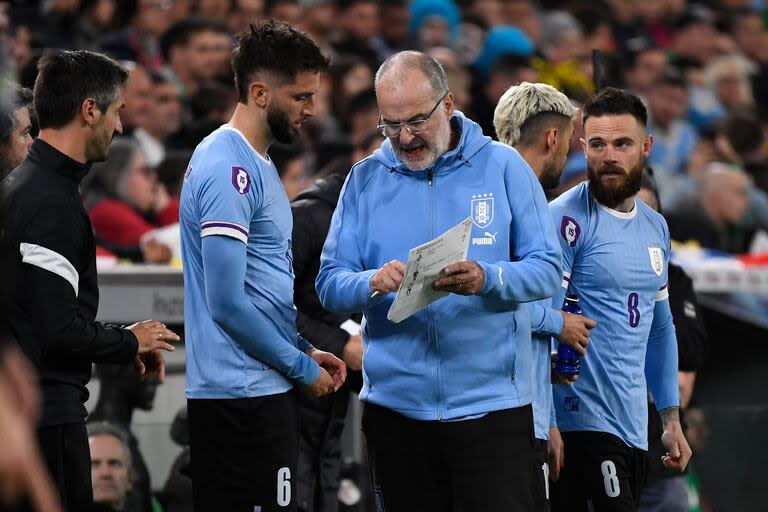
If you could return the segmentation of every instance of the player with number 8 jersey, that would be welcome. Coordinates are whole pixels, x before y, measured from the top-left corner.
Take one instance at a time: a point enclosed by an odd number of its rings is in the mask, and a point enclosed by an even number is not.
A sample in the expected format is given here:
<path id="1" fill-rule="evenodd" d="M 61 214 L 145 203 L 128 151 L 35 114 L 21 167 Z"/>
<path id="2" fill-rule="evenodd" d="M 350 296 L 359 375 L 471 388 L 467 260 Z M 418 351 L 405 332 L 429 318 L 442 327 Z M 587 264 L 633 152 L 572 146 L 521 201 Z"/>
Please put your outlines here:
<path id="1" fill-rule="evenodd" d="M 561 291 L 553 297 L 553 307 L 558 310 L 567 291 L 578 296 L 583 314 L 595 320 L 597 325 L 590 333 L 590 344 L 582 360 L 579 379 L 570 386 L 554 385 L 553 400 L 558 426 L 563 434 L 566 458 L 559 482 L 552 488 L 552 510 L 578 510 L 590 502 L 594 511 L 634 511 L 645 479 L 647 442 L 647 392 L 650 388 L 665 424 L 670 467 L 684 466 L 690 452 L 679 425 L 676 339 L 668 300 L 667 267 L 671 251 L 667 224 L 660 214 L 635 198 L 644 164 L 652 146 L 652 137 L 646 134 L 646 109 L 637 97 L 616 89 L 606 89 L 584 105 L 585 136 L 582 142 L 587 160 L 589 180 L 564 193 L 549 205 L 563 253 L 563 279 Z M 546 314 L 560 314 L 551 308 Z"/>

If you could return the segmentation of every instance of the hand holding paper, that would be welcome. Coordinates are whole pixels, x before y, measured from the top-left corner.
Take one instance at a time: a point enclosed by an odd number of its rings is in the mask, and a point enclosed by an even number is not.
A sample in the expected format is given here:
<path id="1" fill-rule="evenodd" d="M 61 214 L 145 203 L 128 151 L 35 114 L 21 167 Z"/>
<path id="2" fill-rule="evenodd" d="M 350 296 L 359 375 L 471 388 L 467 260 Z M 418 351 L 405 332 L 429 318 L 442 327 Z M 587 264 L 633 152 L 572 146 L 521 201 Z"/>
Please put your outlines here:
<path id="1" fill-rule="evenodd" d="M 473 295 L 479 293 L 485 282 L 484 268 L 474 261 L 467 260 L 446 266 L 441 277 L 434 282 L 434 289 L 464 295 Z"/>
<path id="2" fill-rule="evenodd" d="M 472 223 L 469 217 L 433 240 L 410 250 L 406 269 L 395 300 L 389 310 L 387 318 L 394 323 L 398 323 L 424 308 L 429 304 L 445 296 L 459 284 L 454 281 L 457 277 L 464 277 L 465 269 L 470 268 L 462 264 L 458 268 L 463 269 L 450 277 L 450 286 L 443 289 L 436 289 L 433 285 L 437 279 L 445 277 L 441 273 L 446 267 L 462 262 L 466 260 Z"/>

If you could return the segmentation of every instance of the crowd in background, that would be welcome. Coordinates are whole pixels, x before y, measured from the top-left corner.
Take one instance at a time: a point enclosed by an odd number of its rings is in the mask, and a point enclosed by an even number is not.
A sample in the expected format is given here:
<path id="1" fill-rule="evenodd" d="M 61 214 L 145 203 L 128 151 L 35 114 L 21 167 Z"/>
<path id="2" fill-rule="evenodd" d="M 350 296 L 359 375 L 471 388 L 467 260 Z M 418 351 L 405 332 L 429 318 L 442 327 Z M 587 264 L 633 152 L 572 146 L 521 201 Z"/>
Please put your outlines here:
<path id="1" fill-rule="evenodd" d="M 681 0 L 574 0 L 570 1 L 484 0 L 412 0 L 48 0 L 0 2 L 0 31 L 10 51 L 10 73 L 22 87 L 33 87 L 39 58 L 50 48 L 83 48 L 107 53 L 129 68 L 121 135 L 113 144 L 108 160 L 95 166 L 81 189 L 102 254 L 136 262 L 169 263 L 174 257 L 171 246 L 149 235 L 178 221 L 178 196 L 192 150 L 206 135 L 228 120 L 238 99 L 229 62 L 234 33 L 267 18 L 282 19 L 308 32 L 333 59 L 315 99 L 315 115 L 304 127 L 301 144 L 271 147 L 270 153 L 291 199 L 321 176 L 347 173 L 354 162 L 370 154 L 384 138 L 376 129 L 379 115 L 374 89 L 374 73 L 383 60 L 401 49 L 419 49 L 435 57 L 445 68 L 457 107 L 493 135 L 493 110 L 507 87 L 524 81 L 549 83 L 568 95 L 577 106 L 595 92 L 595 62 L 599 63 L 599 84 L 626 87 L 643 98 L 649 109 L 649 130 L 655 140 L 649 164 L 659 185 L 662 211 L 669 222 L 672 239 L 732 253 L 749 252 L 756 232 L 768 228 L 768 16 L 761 0 L 714 0 L 698 3 Z M 584 179 L 587 168 L 579 140 L 582 134 L 578 119 L 565 172 L 554 196 Z M 601 50 L 596 62 L 591 50 Z"/>
<path id="2" fill-rule="evenodd" d="M 105 52 L 130 68 L 122 120 L 124 141 L 82 188 L 102 251 L 130 261 L 170 262 L 173 251 L 144 234 L 177 221 L 179 186 L 191 152 L 207 133 L 228 120 L 237 100 L 229 60 L 234 33 L 248 28 L 248 24 L 269 18 L 283 19 L 307 31 L 333 59 L 316 100 L 315 116 L 304 129 L 302 144 L 270 150 L 291 199 L 320 176 L 348 171 L 354 158 L 366 155 L 382 138 L 375 129 L 379 117 L 372 85 L 376 68 L 387 56 L 402 49 L 420 49 L 432 55 L 445 67 L 457 107 L 493 135 L 492 110 L 507 87 L 522 81 L 544 81 L 566 93 L 577 105 L 595 91 L 592 49 L 601 50 L 599 84 L 626 87 L 646 100 L 655 144 L 649 163 L 661 188 L 662 204 L 675 241 L 697 240 L 704 246 L 735 253 L 748 252 L 753 233 L 768 224 L 768 174 L 765 132 L 768 122 L 768 19 L 759 0 L 713 0 L 699 4 L 677 0 L 622 1 L 428 0 L 378 2 L 371 0 L 53 0 L 42 2 L 4 2 L 0 22 L 11 49 L 11 71 L 23 86 L 33 86 L 38 58 L 49 48 L 84 48 Z M 583 179 L 585 167 L 577 129 L 561 190 Z"/>

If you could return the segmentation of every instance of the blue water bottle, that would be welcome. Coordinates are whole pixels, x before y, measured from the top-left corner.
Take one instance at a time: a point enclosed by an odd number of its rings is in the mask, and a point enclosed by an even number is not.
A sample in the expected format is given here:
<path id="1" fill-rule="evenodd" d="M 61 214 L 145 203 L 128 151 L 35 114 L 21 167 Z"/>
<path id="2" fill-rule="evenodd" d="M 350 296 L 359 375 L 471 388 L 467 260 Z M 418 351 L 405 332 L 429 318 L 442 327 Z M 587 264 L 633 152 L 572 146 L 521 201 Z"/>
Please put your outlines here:
<path id="1" fill-rule="evenodd" d="M 572 376 L 579 375 L 580 371 L 581 357 L 579 353 L 570 346 L 564 343 L 558 343 L 556 370 L 559 374 L 565 376 Z M 562 310 L 568 313 L 579 315 L 583 315 L 583 312 L 579 306 L 578 301 L 578 297 L 574 295 L 567 295 Z"/>

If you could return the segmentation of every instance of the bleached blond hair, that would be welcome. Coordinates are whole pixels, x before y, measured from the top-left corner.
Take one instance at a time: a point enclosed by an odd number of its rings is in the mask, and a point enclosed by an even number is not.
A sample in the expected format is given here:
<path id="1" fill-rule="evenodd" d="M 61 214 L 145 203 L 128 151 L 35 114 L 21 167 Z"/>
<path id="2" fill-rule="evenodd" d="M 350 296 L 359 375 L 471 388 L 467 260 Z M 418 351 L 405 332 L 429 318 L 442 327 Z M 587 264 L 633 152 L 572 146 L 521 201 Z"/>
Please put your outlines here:
<path id="1" fill-rule="evenodd" d="M 516 146 L 521 143 L 522 128 L 531 119 L 541 114 L 558 114 L 570 119 L 574 118 L 577 111 L 567 96 L 550 85 L 539 83 L 522 82 L 518 85 L 512 86 L 502 95 L 495 109 L 493 121 L 498 140 L 511 146 Z"/>

